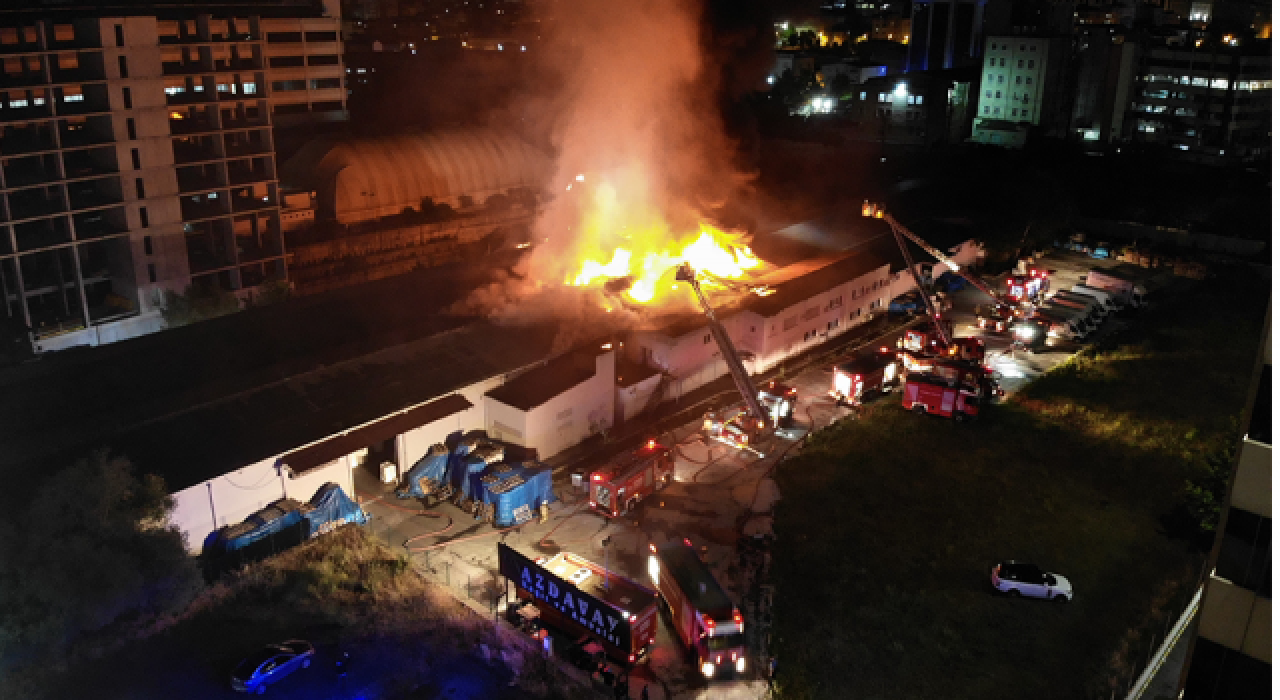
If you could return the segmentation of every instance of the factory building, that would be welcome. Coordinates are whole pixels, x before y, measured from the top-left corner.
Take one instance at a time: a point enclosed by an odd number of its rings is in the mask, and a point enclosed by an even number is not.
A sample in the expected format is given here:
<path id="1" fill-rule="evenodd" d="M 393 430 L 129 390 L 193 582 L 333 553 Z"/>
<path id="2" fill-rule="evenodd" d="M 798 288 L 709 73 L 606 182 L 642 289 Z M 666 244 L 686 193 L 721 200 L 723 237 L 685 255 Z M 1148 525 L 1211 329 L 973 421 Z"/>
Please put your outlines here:
<path id="1" fill-rule="evenodd" d="M 127 456 L 143 471 L 163 476 L 175 500 L 174 523 L 186 536 L 189 549 L 198 553 L 207 535 L 222 526 L 236 523 L 280 497 L 307 498 L 323 483 L 334 482 L 354 493 L 355 470 L 364 469 L 379 478 L 397 480 L 435 444 L 483 430 L 490 438 L 533 450 L 544 460 L 727 374 L 700 314 L 691 314 L 656 331 L 635 331 L 582 344 L 570 352 L 555 352 L 559 324 L 549 322 L 511 328 L 480 322 L 317 370 L 151 422 L 117 437 L 109 447 Z M 851 329 L 913 285 L 909 273 L 888 263 L 891 243 L 825 256 L 783 267 L 764 277 L 773 294 L 753 295 L 721 313 L 750 371 L 759 373 Z M 968 241 L 949 249 L 961 263 L 975 262 L 981 248 Z"/>

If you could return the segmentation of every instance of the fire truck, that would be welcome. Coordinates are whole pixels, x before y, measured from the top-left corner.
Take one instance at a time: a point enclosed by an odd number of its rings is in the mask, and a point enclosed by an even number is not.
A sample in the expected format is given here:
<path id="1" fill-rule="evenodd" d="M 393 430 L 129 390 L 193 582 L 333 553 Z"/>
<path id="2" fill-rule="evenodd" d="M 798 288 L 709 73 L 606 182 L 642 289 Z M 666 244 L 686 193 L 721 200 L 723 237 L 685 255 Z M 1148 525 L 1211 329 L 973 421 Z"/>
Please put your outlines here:
<path id="1" fill-rule="evenodd" d="M 1009 299 L 1016 304 L 1036 301 L 1048 293 L 1050 286 L 1049 275 L 1047 271 L 1031 268 L 1024 274 L 1015 274 L 1006 278 L 1006 293 Z"/>
<path id="2" fill-rule="evenodd" d="M 934 374 L 912 373 L 907 375 L 904 387 L 902 406 L 918 413 L 939 415 L 961 421 L 977 417 L 982 398 L 975 387 L 947 380 Z"/>
<path id="3" fill-rule="evenodd" d="M 797 396 L 797 389 L 771 380 L 768 385 L 759 389 L 757 396 L 758 401 L 769 417 L 774 429 L 787 427 L 791 424 Z"/>
<path id="4" fill-rule="evenodd" d="M 985 341 L 977 337 L 953 337 L 950 343 L 944 342 L 936 332 L 928 332 L 917 329 L 908 329 L 898 343 L 898 348 L 918 354 L 951 357 L 956 357 L 981 363 L 985 358 Z M 950 322 L 946 322 L 948 328 Z"/>
<path id="5" fill-rule="evenodd" d="M 713 576 L 688 539 L 658 547 L 650 544 L 649 573 L 669 611 L 672 625 L 691 656 L 696 655 L 699 669 L 707 679 L 728 672 L 744 673 L 746 669 L 746 646 L 743 617 Z"/>
<path id="6" fill-rule="evenodd" d="M 863 402 L 865 396 L 886 393 L 896 386 L 900 378 L 899 357 L 887 348 L 882 348 L 876 351 L 856 356 L 849 361 L 833 367 L 833 385 L 829 393 L 840 405 L 858 406 Z"/>
<path id="7" fill-rule="evenodd" d="M 655 590 L 570 552 L 562 552 L 550 558 L 530 559 L 503 543 L 499 543 L 500 574 L 515 584 L 519 599 L 536 607 L 543 622 L 578 638 L 580 644 L 592 639 L 602 646 L 607 656 L 620 664 L 631 665 L 646 657 L 656 638 L 658 595 Z"/>
<path id="8" fill-rule="evenodd" d="M 674 465 L 670 449 L 651 439 L 638 449 L 620 455 L 589 475 L 589 505 L 606 516 L 613 517 L 629 512 L 643 499 L 654 492 L 662 489 L 673 479 Z"/>

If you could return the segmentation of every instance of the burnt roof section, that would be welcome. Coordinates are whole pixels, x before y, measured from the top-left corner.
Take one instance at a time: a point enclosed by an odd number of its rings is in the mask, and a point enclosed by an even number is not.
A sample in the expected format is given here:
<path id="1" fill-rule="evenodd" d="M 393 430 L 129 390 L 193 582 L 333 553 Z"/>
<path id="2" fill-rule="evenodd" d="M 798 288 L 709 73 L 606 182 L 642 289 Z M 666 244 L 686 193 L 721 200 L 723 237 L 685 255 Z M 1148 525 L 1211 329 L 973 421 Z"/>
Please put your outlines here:
<path id="1" fill-rule="evenodd" d="M 678 542 L 662 546 L 657 550 L 663 565 L 669 568 L 678 584 L 695 608 L 701 613 L 708 615 L 715 621 L 726 621 L 732 618 L 734 605 L 692 546 Z"/>
<path id="2" fill-rule="evenodd" d="M 557 329 L 553 323 L 519 328 L 521 343 L 509 342 L 513 329 L 481 322 L 376 352 L 149 422 L 109 441 L 114 452 L 128 456 L 140 471 L 161 475 L 171 493 L 398 412 L 421 403 L 424 398 L 444 396 L 483 379 L 524 368 L 549 354 Z"/>
<path id="3" fill-rule="evenodd" d="M 347 432 L 286 454 L 281 460 L 299 474 L 336 460 L 357 450 L 395 437 L 400 434 L 469 409 L 473 404 L 461 395 L 455 393 L 399 413 L 394 414 Z"/>
<path id="4" fill-rule="evenodd" d="M 518 409 L 527 411 L 542 405 L 565 391 L 594 377 L 596 373 L 596 353 L 573 351 L 550 360 L 543 365 L 529 370 L 502 385 L 486 392 L 486 396 Z"/>

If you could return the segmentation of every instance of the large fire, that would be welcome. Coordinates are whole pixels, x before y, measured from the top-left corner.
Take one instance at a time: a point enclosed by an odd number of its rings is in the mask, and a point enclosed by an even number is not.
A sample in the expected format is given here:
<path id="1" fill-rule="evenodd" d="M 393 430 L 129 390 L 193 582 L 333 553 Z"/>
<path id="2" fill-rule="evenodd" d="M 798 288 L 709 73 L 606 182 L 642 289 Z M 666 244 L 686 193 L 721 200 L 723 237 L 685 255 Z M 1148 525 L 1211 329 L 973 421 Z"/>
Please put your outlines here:
<path id="1" fill-rule="evenodd" d="M 584 236 L 580 270 L 565 281 L 576 286 L 604 285 L 619 279 L 627 285 L 623 293 L 628 301 L 647 305 L 660 298 L 664 290 L 678 288 L 674 280 L 674 270 L 684 262 L 709 276 L 709 283 L 715 287 L 715 280 L 741 279 L 748 270 L 761 266 L 761 260 L 751 252 L 745 232 L 724 231 L 706 222 L 699 223 L 695 232 L 680 234 L 672 230 L 661 217 L 650 214 L 639 218 L 648 224 L 621 223 L 620 211 L 613 205 L 616 200 L 607 184 L 597 190 L 593 208 L 584 215 Z"/>

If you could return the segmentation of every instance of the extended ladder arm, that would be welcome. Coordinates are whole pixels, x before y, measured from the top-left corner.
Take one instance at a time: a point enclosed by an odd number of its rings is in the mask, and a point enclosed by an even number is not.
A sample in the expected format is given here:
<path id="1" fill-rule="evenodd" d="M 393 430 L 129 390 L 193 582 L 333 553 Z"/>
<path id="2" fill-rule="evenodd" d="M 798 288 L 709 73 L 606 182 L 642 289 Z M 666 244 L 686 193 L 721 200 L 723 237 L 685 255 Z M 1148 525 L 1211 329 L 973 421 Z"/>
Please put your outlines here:
<path id="1" fill-rule="evenodd" d="M 883 218 L 897 235 L 908 238 L 919 246 L 953 272 L 957 274 L 997 302 L 1004 301 L 978 277 L 969 273 L 943 253 L 917 236 L 904 226 L 897 222 L 892 216 L 885 212 Z"/>
<path id="2" fill-rule="evenodd" d="M 923 280 L 907 248 L 905 239 L 900 233 L 901 228 L 894 219 L 886 213 L 884 217 L 894 234 L 894 238 L 902 254 L 908 270 L 914 279 L 928 314 L 946 348 L 952 346 L 952 340 L 941 319 L 940 314 L 934 306 Z"/>
<path id="3" fill-rule="evenodd" d="M 728 367 L 732 378 L 737 388 L 743 397 L 748 410 L 754 418 L 762 424 L 768 423 L 770 419 L 759 402 L 755 387 L 746 371 L 728 334 L 715 315 L 712 307 L 704 295 L 697 279 L 697 272 L 687 263 L 683 263 L 677 271 L 677 279 L 688 282 L 692 288 L 709 321 L 709 327 L 714 338 Z"/>

